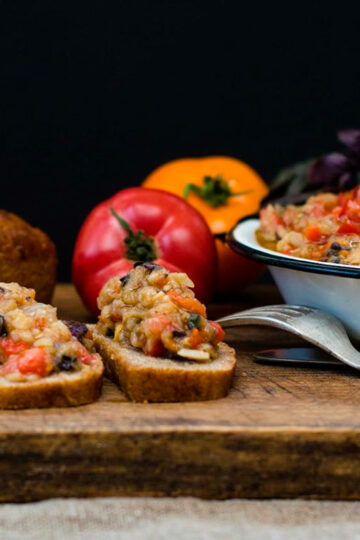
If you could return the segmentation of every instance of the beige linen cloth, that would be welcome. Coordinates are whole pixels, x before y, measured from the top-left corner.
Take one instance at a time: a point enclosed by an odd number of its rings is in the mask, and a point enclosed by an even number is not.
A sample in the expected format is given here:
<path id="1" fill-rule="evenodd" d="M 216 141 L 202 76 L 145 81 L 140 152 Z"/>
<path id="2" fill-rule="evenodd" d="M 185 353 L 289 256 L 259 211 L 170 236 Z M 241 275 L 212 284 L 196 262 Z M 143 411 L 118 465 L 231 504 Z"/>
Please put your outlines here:
<path id="1" fill-rule="evenodd" d="M 335 540 L 360 539 L 360 502 L 281 501 L 277 500 L 259 501 L 245 500 L 209 501 L 189 498 L 100 498 L 96 499 L 55 499 L 36 503 L 0 505 L 0 540 L 20 539 L 25 540 L 110 540 L 114 539 L 149 540 L 216 540 L 238 539 L 245 540 L 268 540 L 297 539 Z"/>

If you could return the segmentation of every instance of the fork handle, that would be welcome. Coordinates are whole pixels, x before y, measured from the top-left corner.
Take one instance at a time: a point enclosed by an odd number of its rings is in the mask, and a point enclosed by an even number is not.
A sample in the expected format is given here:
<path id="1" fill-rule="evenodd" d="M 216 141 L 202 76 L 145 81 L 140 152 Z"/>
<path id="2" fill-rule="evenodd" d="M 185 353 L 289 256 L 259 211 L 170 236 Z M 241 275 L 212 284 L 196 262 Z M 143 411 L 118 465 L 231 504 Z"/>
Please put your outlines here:
<path id="1" fill-rule="evenodd" d="M 332 319 L 335 324 L 332 330 L 332 340 L 328 342 L 324 342 L 323 340 L 319 340 L 317 334 L 310 335 L 300 329 L 296 328 L 287 322 L 285 318 L 281 320 L 269 317 L 269 314 L 262 316 L 261 311 L 253 310 L 249 310 L 232 314 L 219 319 L 216 321 L 225 328 L 231 328 L 249 325 L 257 325 L 277 328 L 293 334 L 319 348 L 346 364 L 360 371 L 360 354 L 355 348 L 350 341 L 344 327 L 341 322 L 334 317 L 327 314 L 326 315 Z"/>

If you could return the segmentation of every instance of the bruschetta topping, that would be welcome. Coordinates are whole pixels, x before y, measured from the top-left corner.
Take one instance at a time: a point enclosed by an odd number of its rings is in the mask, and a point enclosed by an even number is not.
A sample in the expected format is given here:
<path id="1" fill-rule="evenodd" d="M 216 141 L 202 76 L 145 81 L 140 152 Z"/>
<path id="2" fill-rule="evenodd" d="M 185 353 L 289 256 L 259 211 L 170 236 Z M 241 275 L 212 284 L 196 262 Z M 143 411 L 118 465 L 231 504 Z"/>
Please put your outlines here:
<path id="1" fill-rule="evenodd" d="M 53 373 L 77 371 L 85 364 L 91 363 L 92 357 L 84 346 L 77 338 L 73 336 L 68 326 L 57 318 L 56 308 L 46 304 L 35 302 L 35 291 L 21 286 L 15 283 L 0 283 L 0 376 L 15 382 L 24 382 L 48 376 Z M 86 333 L 84 328 L 77 328 L 79 335 L 85 342 Z"/>
<path id="2" fill-rule="evenodd" d="M 150 263 L 144 263 L 135 267 L 127 276 L 111 278 L 105 285 L 98 298 L 98 305 L 101 312 L 97 329 L 104 335 L 121 344 L 142 350 L 146 355 L 171 357 L 175 356 L 179 359 L 187 359 L 199 362 L 207 362 L 217 357 L 217 343 L 223 339 L 225 333 L 218 324 L 207 320 L 205 306 L 196 299 L 192 290 L 193 283 L 185 273 L 169 273 L 163 267 Z"/>

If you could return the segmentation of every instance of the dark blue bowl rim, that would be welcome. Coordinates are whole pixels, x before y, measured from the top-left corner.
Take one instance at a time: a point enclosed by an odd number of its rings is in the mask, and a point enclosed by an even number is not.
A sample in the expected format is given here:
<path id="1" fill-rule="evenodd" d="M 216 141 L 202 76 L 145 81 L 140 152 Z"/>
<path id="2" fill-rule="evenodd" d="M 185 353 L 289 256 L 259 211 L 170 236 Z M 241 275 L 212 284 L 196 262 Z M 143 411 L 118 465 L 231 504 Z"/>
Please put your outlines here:
<path id="1" fill-rule="evenodd" d="M 348 267 L 341 265 L 328 263 L 321 266 L 315 261 L 293 257 L 294 258 L 286 258 L 276 252 L 267 253 L 260 248 L 252 247 L 244 244 L 235 239 L 234 231 L 244 222 L 255 219 L 259 219 L 259 215 L 255 214 L 246 217 L 238 221 L 228 234 L 227 241 L 232 250 L 248 258 L 273 266 L 288 268 L 312 273 L 332 275 L 343 277 L 350 277 L 360 279 L 360 268 Z"/>

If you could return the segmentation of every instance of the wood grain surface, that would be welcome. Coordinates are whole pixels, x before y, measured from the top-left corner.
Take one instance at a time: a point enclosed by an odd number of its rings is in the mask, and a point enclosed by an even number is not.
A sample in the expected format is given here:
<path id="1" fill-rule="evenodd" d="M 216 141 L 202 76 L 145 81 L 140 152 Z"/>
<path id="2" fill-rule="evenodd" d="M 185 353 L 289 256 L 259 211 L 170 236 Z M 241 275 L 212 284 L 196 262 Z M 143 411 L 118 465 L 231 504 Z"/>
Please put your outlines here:
<path id="1" fill-rule="evenodd" d="M 34 500 L 57 496 L 164 495 L 186 495 L 208 498 L 251 497 L 290 497 L 360 499 L 360 379 L 356 372 L 349 369 L 311 369 L 258 365 L 245 350 L 279 343 L 283 336 L 266 334 L 260 329 L 249 329 L 241 336 L 238 354 L 238 366 L 233 388 L 228 398 L 210 402 L 175 404 L 131 404 L 111 382 L 105 381 L 102 398 L 95 404 L 70 409 L 0 411 L 0 501 Z M 280 302 L 277 291 L 270 286 L 259 286 L 248 290 L 239 304 L 211 306 L 211 317 L 262 303 Z M 87 320 L 88 316 L 70 285 L 59 285 L 56 291 L 55 301 L 61 317 Z"/>

